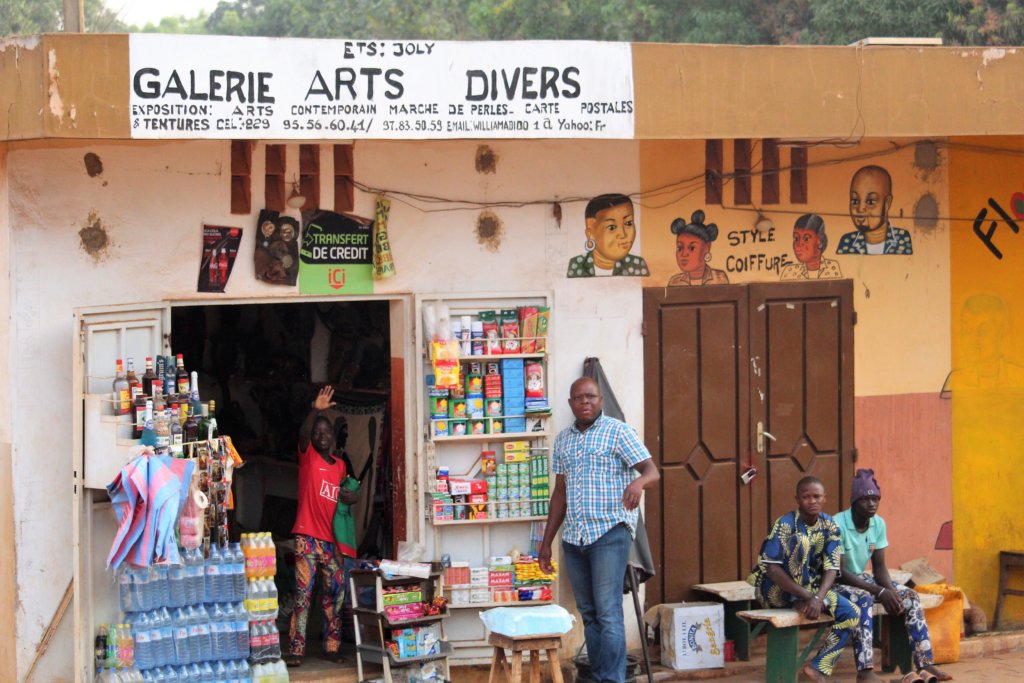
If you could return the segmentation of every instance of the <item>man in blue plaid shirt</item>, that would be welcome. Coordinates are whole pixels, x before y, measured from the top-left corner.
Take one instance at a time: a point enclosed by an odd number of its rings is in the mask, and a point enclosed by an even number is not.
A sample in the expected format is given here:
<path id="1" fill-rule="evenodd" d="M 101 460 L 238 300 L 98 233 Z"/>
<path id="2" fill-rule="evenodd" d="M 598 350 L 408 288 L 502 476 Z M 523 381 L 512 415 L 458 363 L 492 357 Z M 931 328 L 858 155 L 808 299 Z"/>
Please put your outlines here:
<path id="1" fill-rule="evenodd" d="M 638 516 L 637 509 L 644 489 L 657 481 L 660 476 L 650 454 L 631 426 L 602 414 L 602 397 L 595 380 L 584 377 L 572 383 L 569 402 L 575 420 L 573 425 L 561 431 L 554 442 L 553 469 L 556 476 L 544 538 L 539 553 L 541 570 L 551 574 L 551 546 L 555 535 L 564 522 L 562 537 L 563 563 L 574 591 L 577 607 L 582 617 L 592 679 L 599 683 L 624 683 L 626 667 L 626 644 L 622 605 L 623 582 Z"/>

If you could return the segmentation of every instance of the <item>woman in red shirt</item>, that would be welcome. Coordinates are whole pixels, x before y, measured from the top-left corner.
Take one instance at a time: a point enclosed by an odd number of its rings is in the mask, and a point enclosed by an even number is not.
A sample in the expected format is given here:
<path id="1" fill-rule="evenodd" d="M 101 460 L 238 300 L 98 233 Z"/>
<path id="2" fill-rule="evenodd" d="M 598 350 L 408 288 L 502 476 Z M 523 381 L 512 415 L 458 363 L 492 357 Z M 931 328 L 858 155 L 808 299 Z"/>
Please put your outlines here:
<path id="1" fill-rule="evenodd" d="M 286 660 L 287 666 L 299 666 L 305 653 L 305 635 L 309 608 L 317 571 L 323 575 L 322 604 L 324 615 L 323 651 L 330 660 L 341 661 L 338 653 L 341 637 L 341 600 L 345 592 L 343 564 L 343 554 L 355 555 L 352 548 L 337 548 L 334 538 L 332 521 L 340 495 L 341 503 L 349 505 L 358 502 L 358 493 L 341 489 L 340 484 L 349 473 L 342 450 L 347 434 L 345 419 L 339 412 L 332 410 L 333 387 L 321 388 L 300 431 L 298 460 L 299 464 L 298 511 L 292 532 L 295 536 L 296 599 L 290 626 L 290 652 Z"/>

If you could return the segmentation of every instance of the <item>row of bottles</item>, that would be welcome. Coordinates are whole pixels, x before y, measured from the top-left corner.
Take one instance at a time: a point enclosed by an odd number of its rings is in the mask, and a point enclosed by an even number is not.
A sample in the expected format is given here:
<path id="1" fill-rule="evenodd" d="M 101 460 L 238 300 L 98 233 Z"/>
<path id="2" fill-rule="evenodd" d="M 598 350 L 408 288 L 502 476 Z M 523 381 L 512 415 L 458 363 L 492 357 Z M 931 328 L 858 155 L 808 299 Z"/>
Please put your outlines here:
<path id="1" fill-rule="evenodd" d="M 130 626 L 126 624 L 103 624 L 99 626 L 97 635 L 95 639 L 95 663 L 97 668 L 107 668 L 111 669 L 134 666 L 134 641 Z"/>
<path id="2" fill-rule="evenodd" d="M 255 664 L 271 662 L 281 658 L 280 635 L 275 622 L 271 620 L 255 621 L 250 623 L 249 634 L 249 661 Z"/>
<path id="3" fill-rule="evenodd" d="M 140 671 L 165 666 L 244 658 L 249 656 L 250 632 L 249 615 L 241 603 L 215 603 L 196 607 L 178 608 L 172 611 L 166 608 L 138 613 L 132 621 L 132 632 L 135 640 L 134 651 L 135 664 Z"/>
<path id="4" fill-rule="evenodd" d="M 237 660 L 196 663 L 189 665 L 159 667 L 141 672 L 134 669 L 98 669 L 94 683 L 288 683 L 288 673 L 283 661 L 251 666 L 245 659 Z"/>
<path id="5" fill-rule="evenodd" d="M 276 575 L 276 549 L 270 532 L 258 532 L 242 534 L 241 545 L 245 560 L 245 574 L 247 578 L 269 578 Z"/>
<path id="6" fill-rule="evenodd" d="M 182 550 L 182 563 L 173 565 L 156 565 L 145 568 L 136 568 L 126 564 L 119 568 L 117 576 L 121 608 L 125 612 L 130 613 L 168 607 L 172 608 L 205 603 L 242 601 L 247 598 L 247 558 L 241 544 L 236 543 L 225 547 L 211 544 L 208 558 L 204 558 L 202 548 Z"/>
<path id="7" fill-rule="evenodd" d="M 248 584 L 245 600 L 245 606 L 252 619 L 261 620 L 276 619 L 279 605 L 277 588 L 274 579 L 266 578 L 262 579 L 250 578 Z"/>
<path id="8" fill-rule="evenodd" d="M 120 415 L 134 415 L 133 437 L 137 439 L 142 437 L 148 424 L 157 434 L 157 449 L 164 448 L 171 450 L 185 442 L 216 438 L 218 431 L 215 414 L 215 402 L 203 403 L 199 400 L 198 375 L 185 369 L 183 355 L 177 354 L 177 372 L 172 371 L 164 376 L 153 371 L 153 358 L 146 358 L 146 372 L 141 379 L 136 376 L 132 357 L 127 359 L 127 372 L 121 359 L 116 360 L 116 373 L 113 385 L 114 413 Z"/>

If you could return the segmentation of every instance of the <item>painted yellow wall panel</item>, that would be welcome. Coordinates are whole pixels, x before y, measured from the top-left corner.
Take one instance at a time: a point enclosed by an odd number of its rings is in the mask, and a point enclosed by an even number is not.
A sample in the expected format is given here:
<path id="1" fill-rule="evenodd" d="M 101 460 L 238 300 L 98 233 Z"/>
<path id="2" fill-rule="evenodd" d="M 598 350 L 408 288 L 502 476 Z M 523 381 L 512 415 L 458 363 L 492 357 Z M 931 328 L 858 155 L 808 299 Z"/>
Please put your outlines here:
<path id="1" fill-rule="evenodd" d="M 681 273 L 676 257 L 677 238 L 669 228 L 677 217 L 688 223 L 694 211 L 703 210 L 706 224 L 716 223 L 719 236 L 711 243 L 709 267 L 724 273 L 730 283 L 780 280 L 788 264 L 800 267 L 793 250 L 793 225 L 802 214 L 815 213 L 823 218 L 828 241 L 822 256 L 833 262 L 843 277 L 854 278 L 858 323 L 855 329 L 856 396 L 870 396 L 933 392 L 937 395 L 950 366 L 948 301 L 949 283 L 949 222 L 940 218 L 949 214 L 945 150 L 937 146 L 937 163 L 932 169 L 915 162 L 916 143 L 909 140 L 868 140 L 844 146 L 819 145 L 808 149 L 807 204 L 790 203 L 790 173 L 780 173 L 780 203 L 768 205 L 762 202 L 761 140 L 753 140 L 752 202 L 746 206 L 736 205 L 735 180 L 724 181 L 722 205 L 705 204 L 705 141 L 641 141 L 641 174 L 644 193 L 641 202 L 642 254 L 652 272 L 645 285 L 665 286 Z M 849 212 L 851 179 L 865 165 L 880 165 L 891 174 L 893 197 L 888 216 L 893 226 L 910 232 L 913 255 L 845 255 L 836 253 L 844 234 L 856 232 Z M 914 224 L 915 209 L 922 200 L 935 202 L 940 219 L 930 225 Z M 723 172 L 728 176 L 736 169 L 732 140 L 723 143 Z M 754 231 L 759 211 L 773 223 L 774 230 Z M 790 165 L 791 147 L 781 146 L 780 165 L 785 170 Z"/>
<path id="2" fill-rule="evenodd" d="M 1024 530 L 1018 505 L 1024 483 L 1024 337 L 1024 234 L 1012 230 L 1011 223 L 1024 229 L 1024 138 L 988 138 L 955 140 L 959 147 L 951 152 L 950 179 L 953 214 L 965 218 L 954 223 L 951 238 L 951 331 L 954 371 L 951 376 L 953 419 L 954 574 L 970 600 L 983 608 L 992 618 L 998 583 L 998 551 L 1024 548 Z M 1024 620 L 1024 600 L 1009 598 L 1004 619 Z"/>

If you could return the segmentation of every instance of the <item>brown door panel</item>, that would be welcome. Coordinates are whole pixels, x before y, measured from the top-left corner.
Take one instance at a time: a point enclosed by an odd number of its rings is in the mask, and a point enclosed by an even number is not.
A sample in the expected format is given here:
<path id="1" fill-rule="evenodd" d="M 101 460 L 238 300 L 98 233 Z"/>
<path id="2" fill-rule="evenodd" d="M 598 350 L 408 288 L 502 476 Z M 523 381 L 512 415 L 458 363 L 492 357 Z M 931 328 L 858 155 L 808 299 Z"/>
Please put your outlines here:
<path id="1" fill-rule="evenodd" d="M 764 453 L 757 455 L 759 474 L 751 486 L 753 528 L 764 534 L 774 519 L 795 506 L 795 485 L 803 476 L 812 475 L 822 480 L 828 492 L 827 512 L 839 511 L 847 498 L 853 465 L 853 372 L 852 281 L 830 281 L 750 285 L 750 351 L 753 370 L 751 382 L 751 419 L 756 436 L 758 421 L 769 436 L 764 436 Z M 751 552 L 756 552 L 760 539 L 756 539 Z"/>
<path id="2" fill-rule="evenodd" d="M 745 287 L 739 286 L 705 288 L 661 288 L 645 290 L 645 433 L 647 444 L 663 475 L 657 493 L 650 492 L 647 501 L 648 531 L 659 574 L 648 586 L 649 601 L 669 602 L 693 598 L 688 587 L 699 582 L 731 580 L 750 567 L 749 501 L 740 492 L 739 473 L 749 460 L 749 438 L 747 413 L 746 328 L 747 307 Z"/>

